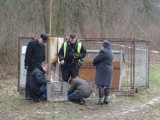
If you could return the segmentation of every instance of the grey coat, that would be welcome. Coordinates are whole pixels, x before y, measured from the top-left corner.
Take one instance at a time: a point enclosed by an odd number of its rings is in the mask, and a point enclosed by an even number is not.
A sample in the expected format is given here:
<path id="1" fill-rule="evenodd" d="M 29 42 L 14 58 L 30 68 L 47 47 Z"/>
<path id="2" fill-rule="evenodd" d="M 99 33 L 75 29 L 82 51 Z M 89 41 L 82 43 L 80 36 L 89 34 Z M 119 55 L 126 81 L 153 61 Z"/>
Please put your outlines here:
<path id="1" fill-rule="evenodd" d="M 112 63 L 113 59 L 113 55 L 112 51 L 110 47 L 110 43 L 106 40 L 105 40 L 102 45 L 103 47 L 95 57 L 93 60 L 93 65 L 97 66 L 96 67 L 96 72 L 95 83 L 99 86 L 103 86 L 110 87 L 112 83 L 113 75 L 113 68 Z"/>
<path id="2" fill-rule="evenodd" d="M 78 77 L 76 77 L 72 79 L 71 84 L 71 85 L 68 91 L 68 95 L 69 95 L 74 92 L 76 92 L 76 94 L 83 98 L 87 98 L 91 95 L 92 91 L 91 86 L 84 80 Z"/>

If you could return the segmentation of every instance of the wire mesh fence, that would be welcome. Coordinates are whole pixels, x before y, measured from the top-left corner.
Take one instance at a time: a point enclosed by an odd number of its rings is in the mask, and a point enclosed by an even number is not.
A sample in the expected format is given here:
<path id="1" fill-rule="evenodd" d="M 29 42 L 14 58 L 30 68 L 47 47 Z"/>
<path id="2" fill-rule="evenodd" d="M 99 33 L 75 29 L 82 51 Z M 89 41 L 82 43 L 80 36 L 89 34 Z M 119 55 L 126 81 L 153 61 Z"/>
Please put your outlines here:
<path id="1" fill-rule="evenodd" d="M 111 47 L 113 51 L 114 59 L 113 63 L 114 71 L 112 89 L 119 92 L 130 94 L 134 93 L 136 89 L 143 87 L 148 87 L 149 79 L 149 51 L 149 42 L 144 40 L 120 38 L 115 39 L 111 38 L 107 38 L 111 43 Z M 80 70 L 79 74 L 82 78 L 87 80 L 88 81 L 94 81 L 95 75 L 95 69 L 93 65 L 92 66 L 92 61 L 96 54 L 97 54 L 101 47 L 101 43 L 104 39 L 105 38 L 97 39 L 92 38 L 90 39 L 83 39 L 81 40 L 87 49 L 87 53 L 88 53 Z"/>
<path id="2" fill-rule="evenodd" d="M 114 71 L 113 79 L 112 90 L 128 94 L 132 94 L 136 91 L 135 90 L 144 87 L 142 88 L 147 88 L 149 85 L 149 42 L 144 40 L 121 38 L 107 38 L 107 40 L 111 42 L 111 47 L 113 51 L 114 59 L 113 63 Z M 91 83 L 94 83 L 95 77 L 95 68 L 92 64 L 92 61 L 95 56 L 99 51 L 101 49 L 101 45 L 102 41 L 106 38 L 86 38 L 84 39 L 80 39 L 83 43 L 87 50 L 87 55 L 79 72 L 79 76 L 84 79 L 90 82 Z M 22 46 L 27 46 L 28 42 L 35 38 L 27 37 L 20 37 L 19 40 L 19 60 L 22 59 L 20 55 L 22 51 Z M 20 60 L 19 62 L 19 76 L 20 76 L 22 69 L 20 66 Z M 60 77 L 58 78 L 61 79 L 61 75 L 56 75 Z"/>

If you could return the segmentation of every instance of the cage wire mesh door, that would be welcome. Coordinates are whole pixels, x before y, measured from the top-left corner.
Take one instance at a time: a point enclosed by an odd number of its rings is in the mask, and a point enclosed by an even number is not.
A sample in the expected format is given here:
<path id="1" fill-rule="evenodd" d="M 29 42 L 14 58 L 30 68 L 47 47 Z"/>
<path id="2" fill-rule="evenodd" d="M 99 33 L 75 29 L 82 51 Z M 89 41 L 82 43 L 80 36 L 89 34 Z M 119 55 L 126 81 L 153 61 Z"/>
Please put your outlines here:
<path id="1" fill-rule="evenodd" d="M 148 72 L 149 66 L 149 43 L 145 41 L 136 41 L 135 46 L 135 88 L 144 87 L 149 86 L 149 70 Z"/>

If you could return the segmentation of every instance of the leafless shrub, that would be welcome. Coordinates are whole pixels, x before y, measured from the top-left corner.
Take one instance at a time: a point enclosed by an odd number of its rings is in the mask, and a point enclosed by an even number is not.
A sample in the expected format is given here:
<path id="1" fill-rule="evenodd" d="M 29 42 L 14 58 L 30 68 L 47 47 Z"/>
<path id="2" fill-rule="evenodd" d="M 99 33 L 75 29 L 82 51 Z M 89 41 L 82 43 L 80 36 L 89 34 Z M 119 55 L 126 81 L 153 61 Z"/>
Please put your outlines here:
<path id="1" fill-rule="evenodd" d="M 52 17 L 52 32 L 53 36 L 65 36 L 72 32 L 76 33 L 78 37 L 95 37 L 131 38 L 139 38 L 149 40 L 151 40 L 156 43 L 156 45 L 160 46 L 159 37 L 160 15 L 159 4 L 157 0 L 95 0 L 87 1 L 85 0 L 53 0 Z M 21 36 L 26 37 L 37 37 L 40 33 L 44 32 L 49 33 L 49 0 L 1 0 L 0 3 L 0 60 L 0 64 L 9 66 L 13 66 L 17 65 L 18 58 L 17 55 L 18 48 L 17 45 L 17 38 Z M 155 49 L 154 45 L 150 46 Z"/>

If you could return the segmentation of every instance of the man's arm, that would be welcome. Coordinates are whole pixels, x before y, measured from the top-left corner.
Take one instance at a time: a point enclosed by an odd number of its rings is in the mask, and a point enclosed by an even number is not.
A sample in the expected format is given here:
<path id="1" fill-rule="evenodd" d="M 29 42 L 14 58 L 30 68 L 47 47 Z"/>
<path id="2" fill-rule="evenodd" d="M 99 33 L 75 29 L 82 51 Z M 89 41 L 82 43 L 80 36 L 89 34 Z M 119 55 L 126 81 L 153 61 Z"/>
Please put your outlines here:
<path id="1" fill-rule="evenodd" d="M 58 53 L 59 61 L 65 60 L 64 59 L 64 48 L 63 50 L 64 43 L 63 43 Z"/>
<path id="2" fill-rule="evenodd" d="M 27 48 L 25 56 L 25 66 L 26 68 L 30 65 L 29 64 L 31 58 L 32 52 L 33 47 L 32 49 L 32 43 L 30 41 L 27 46 Z"/>
<path id="3" fill-rule="evenodd" d="M 79 59 L 81 59 L 85 58 L 87 53 L 86 49 L 82 43 L 82 45 L 81 50 L 79 55 Z"/>
<path id="4" fill-rule="evenodd" d="M 43 61 L 45 61 L 45 47 L 44 45 L 44 50 L 43 57 Z"/>
<path id="5" fill-rule="evenodd" d="M 36 82 L 36 83 L 40 85 L 48 83 L 47 82 L 47 81 L 44 74 L 37 71 L 35 74 Z"/>
<path id="6" fill-rule="evenodd" d="M 76 88 L 76 84 L 73 80 L 71 83 L 71 85 L 68 91 L 68 95 L 74 92 Z"/>
<path id="7" fill-rule="evenodd" d="M 95 65 L 100 62 L 102 61 L 105 56 L 103 55 L 105 54 L 103 50 L 101 50 L 96 56 L 93 60 L 93 64 Z"/>

